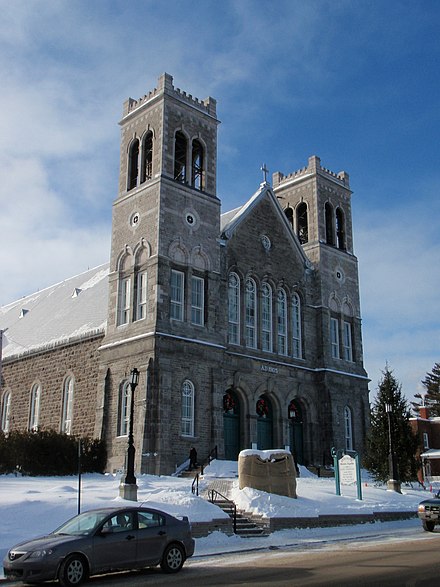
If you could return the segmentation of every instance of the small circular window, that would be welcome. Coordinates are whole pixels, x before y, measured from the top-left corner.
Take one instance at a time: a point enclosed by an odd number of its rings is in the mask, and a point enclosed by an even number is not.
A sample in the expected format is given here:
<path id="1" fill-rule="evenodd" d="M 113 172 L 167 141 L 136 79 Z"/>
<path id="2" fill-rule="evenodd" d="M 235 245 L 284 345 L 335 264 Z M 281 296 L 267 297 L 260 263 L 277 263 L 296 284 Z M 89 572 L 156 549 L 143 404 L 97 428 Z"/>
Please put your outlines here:
<path id="1" fill-rule="evenodd" d="M 188 209 L 184 211 L 184 218 L 186 225 L 192 229 L 194 229 L 198 228 L 199 224 L 199 218 L 197 214 L 194 210 L 190 209 Z"/>
<path id="2" fill-rule="evenodd" d="M 130 224 L 132 227 L 136 227 L 139 224 L 140 220 L 140 214 L 137 212 L 133 214 L 132 215 L 130 218 Z"/>
<path id="3" fill-rule="evenodd" d="M 343 283 L 345 280 L 345 275 L 343 271 L 340 267 L 337 267 L 335 271 L 335 275 L 338 282 Z"/>
<path id="4" fill-rule="evenodd" d="M 263 248 L 267 251 L 269 251 L 271 247 L 271 242 L 268 236 L 264 234 L 264 235 L 261 236 L 261 242 L 263 246 Z"/>

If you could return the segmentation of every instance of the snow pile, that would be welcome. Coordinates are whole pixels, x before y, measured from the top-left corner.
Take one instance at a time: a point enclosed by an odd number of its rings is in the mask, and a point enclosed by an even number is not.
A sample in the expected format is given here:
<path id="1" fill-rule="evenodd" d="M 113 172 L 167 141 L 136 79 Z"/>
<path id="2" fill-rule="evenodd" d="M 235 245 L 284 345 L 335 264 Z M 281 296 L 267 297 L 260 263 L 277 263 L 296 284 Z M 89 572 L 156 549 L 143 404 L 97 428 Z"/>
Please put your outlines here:
<path id="1" fill-rule="evenodd" d="M 388 490 L 383 486 L 375 486 L 365 477 L 363 483 L 363 501 L 358 500 L 355 486 L 341 486 L 341 496 L 335 495 L 335 481 L 331 478 L 317 478 L 301 466 L 301 477 L 297 480 L 298 498 L 294 499 L 247 488 L 238 490 L 237 462 L 215 461 L 206 470 L 198 488 L 203 491 L 215 478 L 233 479 L 232 497 L 239 508 L 269 517 L 313 517 L 325 514 L 356 514 L 386 511 L 416 511 L 419 501 L 430 497 L 430 493 L 419 488 L 403 487 L 401 495 Z M 78 481 L 76 477 L 18 477 L 7 475 L 0 478 L 0 562 L 11 546 L 23 540 L 52 531 L 63 522 L 77 513 L 78 503 Z M 194 496 L 191 492 L 192 479 L 167 476 L 140 475 L 137 479 L 138 485 L 138 501 L 148 506 L 161 509 L 175 516 L 187 515 L 191 522 L 209 521 L 226 516 L 219 508 L 201 497 Z M 326 537 L 353 535 L 353 527 L 286 530 L 277 532 L 269 537 L 249 540 L 216 532 L 205 538 L 197 539 L 196 554 L 215 553 L 253 547 L 283 545 L 292 543 L 322 540 Z M 81 511 L 98 507 L 115 506 L 125 502 L 119 496 L 120 478 L 112 475 L 87 474 L 82 477 L 81 494 Z M 422 531 L 419 520 L 409 520 L 404 522 L 392 522 L 394 528 L 409 528 L 408 532 Z M 356 526 L 356 536 L 377 533 L 376 525 L 367 524 L 362 526 Z"/>

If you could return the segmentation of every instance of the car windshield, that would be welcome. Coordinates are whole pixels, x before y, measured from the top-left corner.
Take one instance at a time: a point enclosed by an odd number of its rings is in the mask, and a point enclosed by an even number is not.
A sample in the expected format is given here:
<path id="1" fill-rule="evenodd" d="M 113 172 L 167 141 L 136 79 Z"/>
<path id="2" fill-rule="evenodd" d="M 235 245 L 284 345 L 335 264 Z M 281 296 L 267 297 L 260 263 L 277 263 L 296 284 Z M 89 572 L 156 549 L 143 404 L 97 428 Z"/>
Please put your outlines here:
<path id="1" fill-rule="evenodd" d="M 109 513 L 97 511 L 98 512 L 85 512 L 72 518 L 54 531 L 53 534 L 76 535 L 87 535 L 92 534 L 99 525 L 108 517 Z"/>

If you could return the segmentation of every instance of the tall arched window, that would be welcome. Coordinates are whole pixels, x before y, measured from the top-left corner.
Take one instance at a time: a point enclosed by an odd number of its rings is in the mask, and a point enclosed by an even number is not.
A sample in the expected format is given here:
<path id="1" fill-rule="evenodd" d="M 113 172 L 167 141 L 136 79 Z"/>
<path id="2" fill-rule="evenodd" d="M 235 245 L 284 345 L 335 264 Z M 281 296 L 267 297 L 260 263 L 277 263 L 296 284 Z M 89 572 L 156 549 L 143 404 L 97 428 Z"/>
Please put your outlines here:
<path id="1" fill-rule="evenodd" d="M 140 182 L 143 183 L 147 180 L 151 180 L 152 176 L 153 147 L 153 134 L 150 130 L 144 137 L 142 143 L 142 155 L 141 174 L 141 178 Z"/>
<path id="2" fill-rule="evenodd" d="M 191 185 L 195 188 L 199 190 L 204 190 L 204 152 L 202 144 L 199 140 L 195 139 L 192 144 L 192 166 Z"/>
<path id="3" fill-rule="evenodd" d="M 279 289 L 277 293 L 277 346 L 278 354 L 285 355 L 287 354 L 287 308 L 286 293 L 283 289 Z"/>
<path id="4" fill-rule="evenodd" d="M 118 436 L 127 436 L 129 432 L 130 417 L 131 395 L 131 387 L 129 382 L 127 380 L 120 388 L 119 405 Z"/>
<path id="5" fill-rule="evenodd" d="M 240 322 L 240 281 L 238 275 L 235 273 L 230 273 L 228 283 L 228 339 L 230 344 L 239 344 Z"/>
<path id="6" fill-rule="evenodd" d="M 1 428 L 4 433 L 8 434 L 10 430 L 10 421 L 11 399 L 11 393 L 8 391 L 6 391 L 3 396 L 2 406 L 1 421 Z"/>
<path id="7" fill-rule="evenodd" d="M 344 409 L 345 436 L 345 450 L 353 450 L 353 443 L 352 420 L 352 414 L 351 410 L 348 406 L 345 406 Z"/>
<path id="8" fill-rule="evenodd" d="M 41 389 L 41 385 L 37 383 L 32 386 L 30 396 L 29 426 L 28 427 L 30 431 L 38 431 L 40 409 Z"/>
<path id="9" fill-rule="evenodd" d="M 74 392 L 74 381 L 73 377 L 68 376 L 65 380 L 63 388 L 62 414 L 61 427 L 61 432 L 70 435 L 72 431 L 73 408 Z"/>
<path id="10" fill-rule="evenodd" d="M 148 250 L 143 246 L 136 254 L 136 258 L 134 276 L 134 288 L 135 286 L 134 299 L 135 304 L 134 313 L 134 320 L 138 320 L 145 319 L 147 315 L 147 287 L 148 283 L 146 266 L 148 259 Z"/>
<path id="11" fill-rule="evenodd" d="M 337 208 L 336 213 L 336 226 L 337 246 L 339 249 L 346 250 L 345 235 L 345 218 L 344 213 L 341 208 Z"/>
<path id="12" fill-rule="evenodd" d="M 257 312 L 257 308 L 256 285 L 254 280 L 250 278 L 247 278 L 245 284 L 245 343 L 248 348 L 256 348 L 257 344 L 257 325 L 256 320 Z"/>
<path id="13" fill-rule="evenodd" d="M 117 316 L 117 326 L 129 323 L 131 310 L 131 302 L 132 278 L 130 274 L 132 267 L 133 260 L 132 255 L 126 254 L 121 260 L 119 267 L 118 299 Z"/>
<path id="14" fill-rule="evenodd" d="M 139 140 L 135 139 L 130 146 L 129 150 L 128 159 L 128 173 L 127 190 L 131 190 L 137 186 L 138 177 L 139 157 Z"/>
<path id="15" fill-rule="evenodd" d="M 175 145 L 174 168 L 174 179 L 183 183 L 187 182 L 187 140 L 185 136 L 181 131 L 177 131 L 175 137 Z"/>
<path id="16" fill-rule="evenodd" d="M 262 335 L 262 350 L 272 352 L 273 348 L 272 341 L 272 290 L 271 286 L 267 283 L 262 283 L 262 321 L 261 325 Z"/>
<path id="17" fill-rule="evenodd" d="M 192 382 L 186 379 L 183 383 L 181 393 L 181 432 L 182 436 L 194 437 L 194 386 Z"/>
<path id="18" fill-rule="evenodd" d="M 303 202 L 297 206 L 296 213 L 296 219 L 297 233 L 300 243 L 304 244 L 308 242 L 308 217 L 307 204 Z"/>
<path id="19" fill-rule="evenodd" d="M 293 357 L 298 358 L 302 358 L 302 340 L 301 317 L 301 306 L 300 299 L 297 293 L 294 293 L 292 297 L 292 353 Z"/>
<path id="20" fill-rule="evenodd" d="M 284 211 L 285 215 L 288 220 L 293 230 L 293 210 L 289 205 Z"/>
<path id="21" fill-rule="evenodd" d="M 325 218 L 326 240 L 327 244 L 333 246 L 335 245 L 334 232 L 333 213 L 333 209 L 332 205 L 328 202 L 326 202 L 325 207 Z"/>

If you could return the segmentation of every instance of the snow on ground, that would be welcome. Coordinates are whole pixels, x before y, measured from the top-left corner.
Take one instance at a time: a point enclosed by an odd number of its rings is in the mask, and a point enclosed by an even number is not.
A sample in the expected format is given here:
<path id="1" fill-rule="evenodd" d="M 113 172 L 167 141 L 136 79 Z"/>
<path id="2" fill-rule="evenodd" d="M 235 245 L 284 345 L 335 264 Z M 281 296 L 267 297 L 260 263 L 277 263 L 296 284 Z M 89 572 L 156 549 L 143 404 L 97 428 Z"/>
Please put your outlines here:
<path id="1" fill-rule="evenodd" d="M 383 486 L 376 486 L 366 475 L 362 482 L 363 501 L 358 500 L 356 486 L 341 486 L 341 496 L 336 496 L 334 479 L 318 478 L 301 467 L 301 476 L 297 481 L 297 500 L 248 488 L 238 490 L 237 461 L 214 461 L 206 470 L 198 490 L 202 490 L 216 477 L 235 479 L 232 497 L 240 508 L 270 517 L 314 517 L 321 514 L 356 514 L 386 511 L 416 511 L 418 503 L 423 499 L 430 497 L 430 493 L 418 487 L 402 487 L 402 495 L 388 490 Z M 78 479 L 74 477 L 25 477 L 6 475 L 0 477 L 0 562 L 11 546 L 23 540 L 52 531 L 63 522 L 77 513 L 78 505 Z M 421 526 L 417 519 L 398 522 L 392 522 L 344 527 L 285 530 L 273 533 L 269 537 L 248 539 L 216 532 L 205 538 L 196 539 L 196 556 L 214 553 L 237 551 L 250 548 L 285 546 L 291 544 L 303 545 L 331 540 L 335 538 L 371 536 L 377 534 L 379 526 L 399 529 L 403 533 L 420 533 Z M 185 515 L 193 522 L 209 521 L 226 515 L 218 507 L 191 493 L 192 479 L 167 476 L 142 475 L 137 478 L 138 486 L 138 501 L 174 515 Z M 125 503 L 119 496 L 120 478 L 110 475 L 87 474 L 82 477 L 81 490 L 81 511 L 92 508 L 114 506 Z"/>

